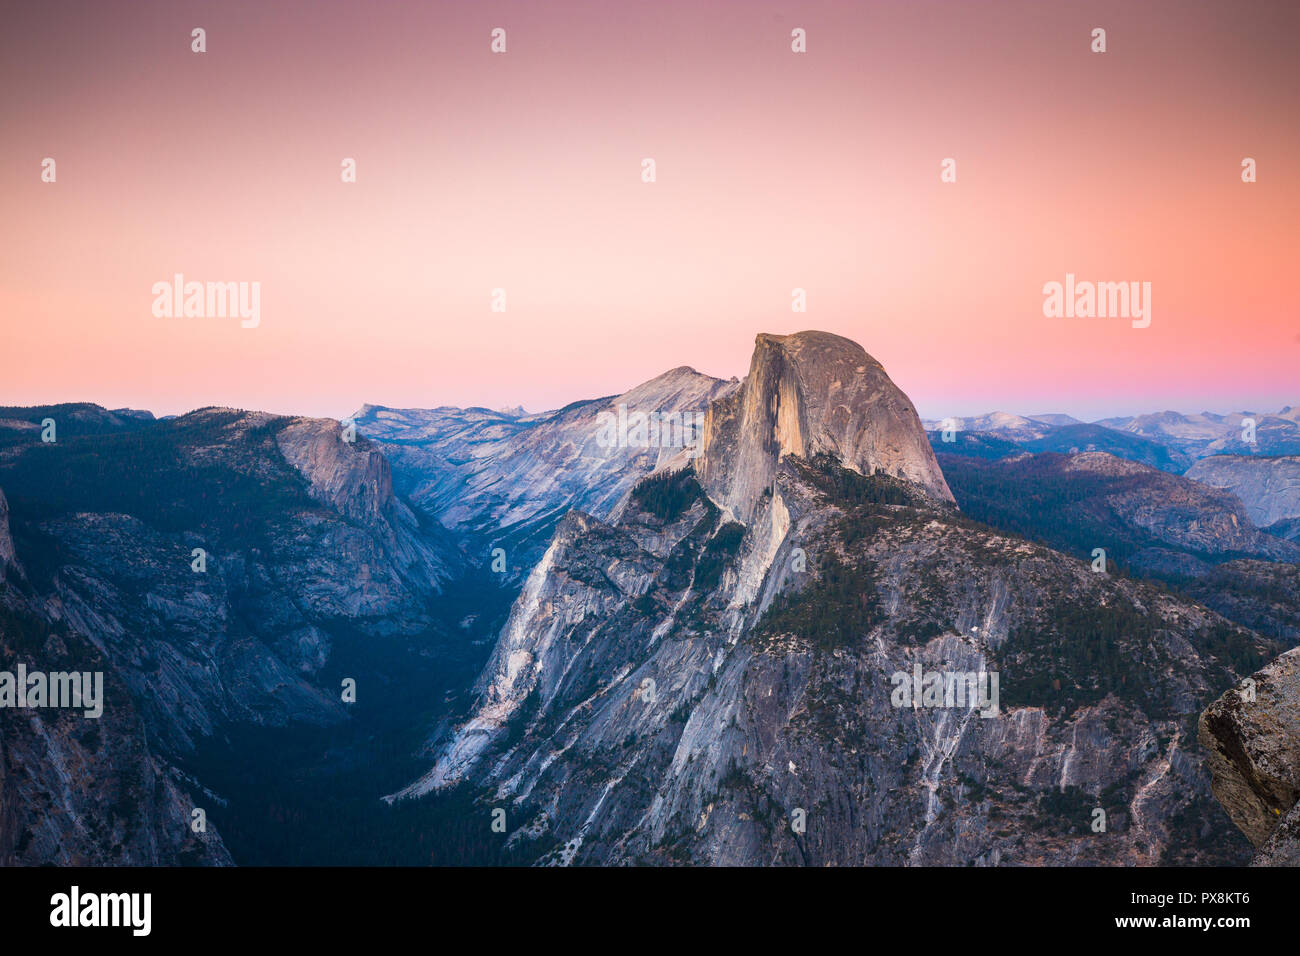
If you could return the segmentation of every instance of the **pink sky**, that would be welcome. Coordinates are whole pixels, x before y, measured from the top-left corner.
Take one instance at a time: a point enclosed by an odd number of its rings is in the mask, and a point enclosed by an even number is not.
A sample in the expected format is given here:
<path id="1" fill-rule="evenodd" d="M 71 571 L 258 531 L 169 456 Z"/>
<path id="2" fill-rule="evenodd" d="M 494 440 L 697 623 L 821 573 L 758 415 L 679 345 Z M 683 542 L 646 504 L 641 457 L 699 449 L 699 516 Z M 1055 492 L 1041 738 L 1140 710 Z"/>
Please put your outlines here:
<path id="1" fill-rule="evenodd" d="M 1300 5 L 1283 3 L 717 2 L 193 3 L 33 3 L 8 12 L 0 43 L 0 405 L 80 400 L 173 413 L 211 404 L 342 417 L 363 404 L 551 407 L 622 390 L 679 364 L 724 377 L 745 374 L 755 333 L 826 329 L 861 342 L 929 418 L 989 411 L 1068 412 L 1084 417 L 1162 409 L 1267 410 L 1300 402 L 1300 287 L 1296 284 L 1300 92 L 1294 60 Z M 1153 325 L 1139 331 L 1122 319 L 1045 319 L 1041 286 L 1069 272 L 1087 280 L 1152 282 Z M 178 272 L 190 279 L 261 282 L 261 326 L 244 330 L 237 319 L 153 317 L 151 287 Z M 1108 53 L 1089 52 L 1094 26 L 1108 29 Z M 358 183 L 340 183 L 342 158 L 357 158 Z M 505 27 L 509 52 L 492 55 L 489 32 Z M 790 312 L 791 288 L 807 289 L 808 313 Z M 1244 156 L 1258 160 L 1259 182 L 1240 182 Z M 790 52 L 792 28 L 807 29 L 808 53 Z M 958 182 L 940 183 L 942 158 L 957 159 Z M 190 52 L 192 27 L 207 29 L 207 53 Z M 641 158 L 656 159 L 658 182 L 640 182 Z M 43 157 L 56 158 L 58 182 L 39 181 Z M 495 287 L 509 296 L 505 315 L 489 311 Z"/>

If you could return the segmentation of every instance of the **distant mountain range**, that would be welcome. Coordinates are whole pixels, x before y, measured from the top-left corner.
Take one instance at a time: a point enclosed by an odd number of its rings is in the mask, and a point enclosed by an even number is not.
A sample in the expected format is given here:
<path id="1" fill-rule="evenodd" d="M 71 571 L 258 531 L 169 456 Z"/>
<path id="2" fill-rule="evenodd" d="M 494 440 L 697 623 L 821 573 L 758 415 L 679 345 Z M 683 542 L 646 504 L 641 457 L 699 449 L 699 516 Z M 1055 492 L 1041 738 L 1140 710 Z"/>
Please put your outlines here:
<path id="1" fill-rule="evenodd" d="M 1207 412 L 1191 415 L 1170 411 L 1127 417 L 1114 417 L 1087 424 L 1064 414 L 1020 416 L 1000 411 L 963 419 L 925 421 L 925 426 L 937 450 L 983 457 L 999 457 L 1019 450 L 1063 452 L 1103 451 L 1180 474 L 1201 458 L 1217 455 L 1270 456 L 1300 455 L 1300 408 L 1288 406 L 1275 413 L 1240 412 L 1221 415 Z M 1253 430 L 1242 425 L 1247 419 L 1254 422 Z"/>
<path id="2" fill-rule="evenodd" d="M 1253 522 L 1278 536 L 1300 541 L 1300 408 L 1288 405 L 1276 413 L 1186 414 L 1171 411 L 1083 424 L 1066 415 L 1020 416 L 997 412 L 967 419 L 926 423 L 930 442 L 939 454 L 997 460 L 1029 453 L 1054 452 L 1064 454 L 1102 452 L 1231 491 L 1242 500 Z M 1253 442 L 1245 441 L 1243 421 L 1253 420 Z"/>

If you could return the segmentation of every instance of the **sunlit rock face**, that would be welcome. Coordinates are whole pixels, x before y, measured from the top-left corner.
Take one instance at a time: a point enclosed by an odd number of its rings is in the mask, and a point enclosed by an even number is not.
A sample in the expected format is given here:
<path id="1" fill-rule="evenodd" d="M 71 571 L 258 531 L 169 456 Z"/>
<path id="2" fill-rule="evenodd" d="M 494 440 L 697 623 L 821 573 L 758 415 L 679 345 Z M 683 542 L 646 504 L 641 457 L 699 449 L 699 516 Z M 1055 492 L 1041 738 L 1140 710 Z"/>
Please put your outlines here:
<path id="1" fill-rule="evenodd" d="M 355 416 L 359 432 L 379 443 L 393 465 L 396 489 L 443 526 L 471 553 L 482 556 L 498 545 L 507 553 L 506 576 L 522 579 L 541 556 L 564 514 L 576 508 L 601 519 L 607 517 L 636 481 L 677 457 L 696 453 L 704 414 L 712 401 L 735 390 L 738 382 L 717 379 L 682 365 L 618 395 L 576 402 L 558 410 L 529 415 L 518 409 L 495 411 L 482 408 L 395 409 L 367 404 Z M 639 416 L 674 416 L 683 424 L 687 440 L 674 431 L 670 441 L 631 429 L 630 441 L 611 440 L 607 422 L 621 411 L 634 420 Z"/>
<path id="2" fill-rule="evenodd" d="M 770 488 L 778 460 L 789 454 L 807 458 L 825 453 L 837 459 L 846 467 L 867 475 L 876 471 L 912 482 L 938 500 L 953 501 L 914 406 L 887 376 L 882 366 L 854 342 L 825 332 L 803 332 L 786 336 L 761 334 L 757 337 L 750 370 L 740 389 L 711 407 L 706 423 L 704 452 L 698 467 L 701 481 L 710 496 L 742 522 L 750 521 L 759 498 Z"/>
<path id="3" fill-rule="evenodd" d="M 1300 456 L 1254 457 L 1239 455 L 1220 455 L 1199 460 L 1187 473 L 1187 477 L 1230 492 L 1242 501 L 1255 524 L 1263 528 L 1300 516 Z"/>

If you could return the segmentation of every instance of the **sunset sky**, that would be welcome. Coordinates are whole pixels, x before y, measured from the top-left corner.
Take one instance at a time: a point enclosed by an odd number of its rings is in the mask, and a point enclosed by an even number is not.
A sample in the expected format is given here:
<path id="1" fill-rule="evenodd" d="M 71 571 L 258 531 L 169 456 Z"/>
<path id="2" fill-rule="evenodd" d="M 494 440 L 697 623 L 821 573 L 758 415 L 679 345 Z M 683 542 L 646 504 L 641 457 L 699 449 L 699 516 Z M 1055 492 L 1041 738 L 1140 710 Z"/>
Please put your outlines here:
<path id="1" fill-rule="evenodd" d="M 340 417 L 364 404 L 556 407 L 580 398 L 616 393 L 679 364 L 722 377 L 745 374 L 756 333 L 825 329 L 861 342 L 929 418 L 991 411 L 1066 412 L 1088 418 L 1156 410 L 1270 410 L 1300 402 L 1300 80 L 1300 3 L 1156 2 L 686 2 L 679 0 L 576 2 L 57 2 L 7 6 L 0 50 L 0 405 L 83 400 L 172 414 L 211 404 Z M 1070 272 L 1082 279 L 1152 283 L 1152 327 L 1134 330 L 1126 319 L 1044 318 L 1042 285 Z M 152 286 L 180 271 L 187 279 L 260 282 L 261 325 L 245 330 L 235 318 L 155 318 Z M 1242 158 L 1258 160 L 1258 183 L 1241 182 Z M 1107 29 L 1107 53 L 1090 52 L 1092 28 Z M 342 158 L 356 158 L 358 182 L 340 182 Z M 792 288 L 807 289 L 808 313 L 791 312 Z M 490 52 L 492 28 L 506 28 L 507 53 Z M 807 30 L 807 54 L 790 52 L 793 28 Z M 207 53 L 191 53 L 192 28 L 207 30 Z M 957 183 L 939 181 L 943 158 L 957 160 Z M 508 312 L 490 312 L 492 289 L 506 289 Z M 41 182 L 42 158 L 57 160 L 57 182 Z M 641 160 L 656 160 L 657 182 L 641 182 Z"/>

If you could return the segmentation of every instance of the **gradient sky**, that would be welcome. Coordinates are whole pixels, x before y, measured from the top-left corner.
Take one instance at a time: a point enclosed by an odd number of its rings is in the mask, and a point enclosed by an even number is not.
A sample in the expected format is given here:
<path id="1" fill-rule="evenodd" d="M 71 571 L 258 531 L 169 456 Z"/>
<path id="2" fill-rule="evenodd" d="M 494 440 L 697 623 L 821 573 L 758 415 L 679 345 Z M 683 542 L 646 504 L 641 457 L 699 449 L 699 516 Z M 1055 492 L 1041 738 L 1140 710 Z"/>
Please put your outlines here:
<path id="1" fill-rule="evenodd" d="M 929 418 L 989 411 L 1066 412 L 1086 417 L 1157 410 L 1268 410 L 1300 402 L 1300 284 L 1296 283 L 1300 198 L 1300 3 L 1156 2 L 640 2 L 57 2 L 6 8 L 0 57 L 0 405 L 80 400 L 173 413 L 211 404 L 340 417 L 363 404 L 551 407 L 624 389 L 679 364 L 724 377 L 745 374 L 756 333 L 822 328 L 860 341 Z M 1124 319 L 1044 319 L 1042 285 L 1069 272 L 1083 279 L 1152 282 L 1153 325 L 1137 331 Z M 261 327 L 243 330 L 236 319 L 155 319 L 151 286 L 178 271 L 189 279 L 261 282 Z M 341 158 L 357 158 L 358 183 L 340 183 Z M 808 314 L 790 312 L 790 289 L 807 289 Z M 1089 52 L 1094 26 L 1108 29 L 1108 53 Z M 790 53 L 791 28 L 807 29 L 808 53 Z M 508 30 L 508 53 L 492 55 L 489 32 Z M 940 183 L 942 158 L 957 159 L 958 183 Z M 1244 156 L 1258 160 L 1258 183 L 1240 182 Z M 192 27 L 207 29 L 208 52 L 190 52 Z M 44 156 L 57 159 L 57 184 L 39 181 Z M 507 289 L 508 312 L 489 311 L 492 288 Z M 658 182 L 640 182 L 641 158 L 656 159 Z"/>

